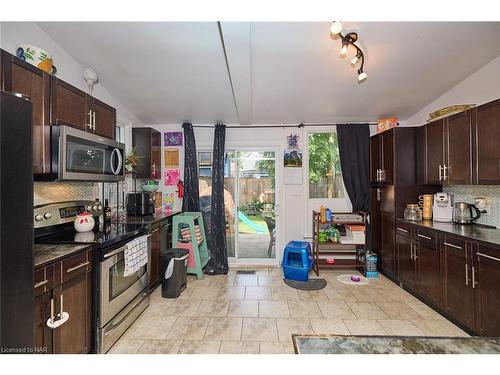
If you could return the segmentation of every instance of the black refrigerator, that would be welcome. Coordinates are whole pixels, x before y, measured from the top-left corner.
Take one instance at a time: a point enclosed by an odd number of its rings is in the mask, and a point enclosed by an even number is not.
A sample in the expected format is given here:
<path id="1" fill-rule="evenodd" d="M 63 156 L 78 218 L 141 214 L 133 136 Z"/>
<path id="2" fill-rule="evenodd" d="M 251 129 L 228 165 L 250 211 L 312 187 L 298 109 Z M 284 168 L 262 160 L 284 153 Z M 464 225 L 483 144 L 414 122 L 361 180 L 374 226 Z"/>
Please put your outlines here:
<path id="1" fill-rule="evenodd" d="M 33 246 L 33 186 L 32 163 L 32 102 L 28 97 L 18 94 L 1 91 L 0 104 L 0 181 L 1 185 L 0 196 L 0 339 L 0 353 L 30 353 L 33 347 L 34 337 L 34 303 L 33 280 L 34 265 Z"/>

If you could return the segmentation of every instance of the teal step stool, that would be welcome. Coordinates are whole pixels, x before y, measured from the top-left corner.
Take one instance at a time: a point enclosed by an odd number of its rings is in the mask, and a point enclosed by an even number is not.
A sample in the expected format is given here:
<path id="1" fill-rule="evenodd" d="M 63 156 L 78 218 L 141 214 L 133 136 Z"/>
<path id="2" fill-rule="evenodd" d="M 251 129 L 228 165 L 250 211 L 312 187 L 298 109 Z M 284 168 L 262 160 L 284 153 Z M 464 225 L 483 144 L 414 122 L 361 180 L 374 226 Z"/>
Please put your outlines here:
<path id="1" fill-rule="evenodd" d="M 185 228 L 189 228 L 191 236 L 190 244 L 192 247 L 192 254 L 195 265 L 187 268 L 187 273 L 196 275 L 198 279 L 203 279 L 203 269 L 207 264 L 209 259 L 205 232 L 203 220 L 201 212 L 184 212 L 174 216 L 172 224 L 172 241 L 173 247 L 176 247 L 177 245 L 183 238 L 180 231 Z M 199 243 L 196 239 L 196 226 L 199 226 L 201 234 L 201 240 Z"/>

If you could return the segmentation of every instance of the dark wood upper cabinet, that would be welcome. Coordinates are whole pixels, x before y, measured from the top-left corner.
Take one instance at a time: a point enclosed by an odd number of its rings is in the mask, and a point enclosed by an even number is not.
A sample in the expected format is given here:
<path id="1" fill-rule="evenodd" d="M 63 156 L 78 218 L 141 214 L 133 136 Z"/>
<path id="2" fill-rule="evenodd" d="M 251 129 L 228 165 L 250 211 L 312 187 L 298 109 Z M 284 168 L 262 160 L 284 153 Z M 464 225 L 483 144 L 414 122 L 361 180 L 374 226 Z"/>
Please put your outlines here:
<path id="1" fill-rule="evenodd" d="M 370 137 L 370 178 L 372 184 L 377 184 L 393 185 L 394 165 L 394 154 L 393 150 L 394 144 L 394 130 L 390 129 L 380 134 Z"/>
<path id="2" fill-rule="evenodd" d="M 425 125 L 425 140 L 426 144 L 425 151 L 425 182 L 428 184 L 441 184 L 443 179 L 444 153 L 445 155 L 444 146 L 444 120 L 442 119 Z"/>
<path id="3" fill-rule="evenodd" d="M 116 109 L 99 100 L 95 98 L 91 97 L 91 101 L 90 109 L 92 112 L 93 129 L 95 134 L 106 137 L 106 138 L 115 139 L 116 121 Z"/>
<path id="4" fill-rule="evenodd" d="M 138 155 L 142 156 L 140 163 L 136 168 L 137 178 L 144 178 L 161 179 L 161 133 L 149 127 L 132 128 L 132 145 L 136 147 Z"/>
<path id="5" fill-rule="evenodd" d="M 32 124 L 33 136 L 33 174 L 43 174 L 50 173 L 50 126 L 49 117 L 50 87 L 50 76 L 46 73 L 30 64 L 4 51 L 1 51 L 2 64 L 1 88 L 3 91 L 16 92 L 30 97 L 33 104 Z"/>
<path id="6" fill-rule="evenodd" d="M 370 182 L 373 184 L 379 184 L 379 175 L 382 164 L 381 159 L 381 138 L 378 134 L 374 136 L 370 137 Z"/>
<path id="7" fill-rule="evenodd" d="M 478 107 L 472 112 L 476 115 L 475 121 L 472 121 L 473 127 L 473 181 L 475 184 L 486 185 L 500 184 L 500 99 L 488 103 Z"/>
<path id="8" fill-rule="evenodd" d="M 500 310 L 500 261 L 499 250 L 487 245 L 479 244 L 475 244 L 474 261 L 474 267 L 472 270 L 474 276 L 471 281 L 475 292 L 475 327 L 477 332 L 483 336 L 500 336 L 500 321 L 497 314 Z"/>
<path id="9" fill-rule="evenodd" d="M 91 113 L 89 109 L 89 97 L 86 93 L 67 83 L 57 78 L 52 77 L 51 90 L 51 114 L 50 119 L 52 124 L 57 125 L 67 125 L 82 130 L 92 130 L 91 119 Z"/>
<path id="10" fill-rule="evenodd" d="M 472 281 L 472 260 L 470 244 L 463 239 L 455 236 L 448 235 L 444 235 L 441 243 L 443 267 L 443 296 L 442 307 L 448 314 L 460 322 L 470 327 L 473 327 L 474 319 L 474 290 L 471 285 Z"/>
<path id="11" fill-rule="evenodd" d="M 448 117 L 445 121 L 445 158 L 444 183 L 448 185 L 465 185 L 472 184 L 472 147 L 471 136 L 472 134 L 471 111 L 465 111 Z"/>

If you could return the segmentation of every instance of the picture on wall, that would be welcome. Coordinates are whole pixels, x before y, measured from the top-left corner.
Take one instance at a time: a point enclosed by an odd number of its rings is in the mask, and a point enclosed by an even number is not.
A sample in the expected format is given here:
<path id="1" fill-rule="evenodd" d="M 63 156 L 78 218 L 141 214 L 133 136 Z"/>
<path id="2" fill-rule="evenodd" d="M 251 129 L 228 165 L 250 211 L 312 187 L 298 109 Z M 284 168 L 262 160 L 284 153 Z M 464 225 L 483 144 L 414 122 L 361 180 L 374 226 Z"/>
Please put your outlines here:
<path id="1" fill-rule="evenodd" d="M 285 150 L 284 155 L 284 166 L 287 167 L 302 167 L 302 151 L 298 149 L 288 149 L 290 150 Z"/>
<path id="2" fill-rule="evenodd" d="M 167 186 L 176 186 L 180 178 L 180 170 L 178 169 L 166 169 L 164 172 L 164 184 Z"/>
<path id="3" fill-rule="evenodd" d="M 177 149 L 166 149 L 164 152 L 164 164 L 166 168 L 171 168 L 169 169 L 175 168 L 179 168 L 179 150 Z"/>
<path id="4" fill-rule="evenodd" d="M 182 132 L 165 132 L 164 135 L 164 145 L 168 147 L 169 146 L 182 146 L 182 142 L 183 134 Z"/>

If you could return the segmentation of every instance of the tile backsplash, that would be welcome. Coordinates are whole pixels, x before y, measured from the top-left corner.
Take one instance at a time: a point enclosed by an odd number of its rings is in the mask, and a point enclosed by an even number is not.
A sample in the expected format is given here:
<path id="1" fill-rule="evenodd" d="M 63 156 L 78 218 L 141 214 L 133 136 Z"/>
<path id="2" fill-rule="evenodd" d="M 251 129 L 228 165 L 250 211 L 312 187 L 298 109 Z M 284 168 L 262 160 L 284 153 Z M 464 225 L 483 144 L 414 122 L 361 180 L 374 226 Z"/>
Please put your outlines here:
<path id="1" fill-rule="evenodd" d="M 476 197 L 483 197 L 487 199 L 488 203 L 487 214 L 483 214 L 478 220 L 477 222 L 482 224 L 493 225 L 500 229 L 500 186 L 482 186 L 460 185 L 455 186 L 444 187 L 442 191 L 454 194 L 454 201 L 458 202 L 462 201 L 473 204 Z"/>
<path id="2" fill-rule="evenodd" d="M 99 197 L 99 183 L 83 182 L 34 182 L 34 205 L 37 205 L 49 203 L 76 200 L 93 200 Z"/>

